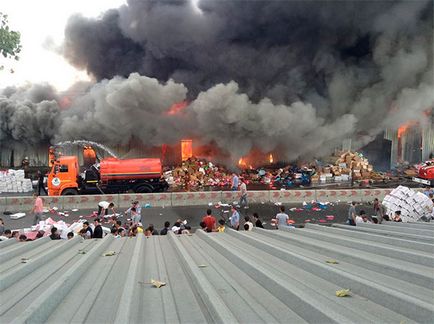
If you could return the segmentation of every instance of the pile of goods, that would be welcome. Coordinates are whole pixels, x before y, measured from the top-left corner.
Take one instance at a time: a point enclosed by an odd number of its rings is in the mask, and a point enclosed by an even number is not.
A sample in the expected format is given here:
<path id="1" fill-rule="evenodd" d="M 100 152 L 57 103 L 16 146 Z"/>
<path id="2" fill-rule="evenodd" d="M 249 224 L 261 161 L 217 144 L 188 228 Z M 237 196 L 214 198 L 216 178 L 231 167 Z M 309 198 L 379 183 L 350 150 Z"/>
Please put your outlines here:
<path id="1" fill-rule="evenodd" d="M 229 186 L 231 182 L 231 173 L 223 167 L 214 165 L 213 163 L 201 159 L 191 158 L 181 163 L 183 164 L 175 168 L 164 173 L 164 176 L 169 185 L 173 188 L 182 188 L 187 189 L 196 187 L 211 186 Z"/>
<path id="2" fill-rule="evenodd" d="M 361 154 L 348 151 L 343 153 L 337 154 L 327 159 L 328 164 L 322 167 L 320 166 L 316 167 L 317 173 L 312 178 L 312 182 L 327 182 L 331 181 L 338 182 L 351 180 L 352 175 L 355 181 L 366 180 L 383 180 L 384 178 L 381 174 L 374 172 L 373 167 L 365 157 Z"/>
<path id="3" fill-rule="evenodd" d="M 431 215 L 433 207 L 433 202 L 424 194 L 420 192 L 417 192 L 407 187 L 403 186 L 399 186 L 383 199 L 383 204 L 387 210 L 387 214 L 393 216 L 396 211 L 401 211 L 401 217 L 404 222 L 413 222 L 425 218 L 429 218 Z"/>
<path id="4" fill-rule="evenodd" d="M 0 193 L 8 193 L 27 192 L 31 192 L 33 189 L 31 180 L 25 178 L 24 170 L 8 170 L 4 171 L 0 171 Z"/>
<path id="5" fill-rule="evenodd" d="M 418 174 L 418 167 L 419 169 L 420 165 L 414 165 L 410 164 L 407 162 L 401 162 L 396 165 L 394 171 L 395 172 L 397 176 L 406 177 L 416 177 Z"/>

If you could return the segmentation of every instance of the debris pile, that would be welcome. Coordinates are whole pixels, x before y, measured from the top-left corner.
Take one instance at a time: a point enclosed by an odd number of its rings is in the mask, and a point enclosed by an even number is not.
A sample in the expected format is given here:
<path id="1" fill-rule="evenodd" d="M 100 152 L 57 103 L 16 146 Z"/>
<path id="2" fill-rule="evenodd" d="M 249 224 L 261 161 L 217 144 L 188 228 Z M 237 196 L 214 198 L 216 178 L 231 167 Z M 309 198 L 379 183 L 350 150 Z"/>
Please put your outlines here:
<path id="1" fill-rule="evenodd" d="M 269 186 L 273 189 L 280 188 L 290 188 L 296 186 L 308 186 L 312 183 L 341 182 L 346 182 L 350 181 L 352 176 L 355 181 L 369 180 L 370 181 L 380 181 L 385 179 L 384 175 L 374 171 L 373 167 L 365 157 L 361 154 L 348 151 L 339 153 L 326 159 L 322 162 L 318 161 L 301 165 L 293 165 L 289 164 L 278 168 L 274 165 L 269 165 L 255 169 L 251 167 L 243 169 L 240 176 L 246 180 L 247 184 L 260 184 Z M 232 172 L 223 166 L 217 165 L 204 159 L 198 159 L 193 157 L 188 159 L 178 166 L 166 171 L 164 174 L 166 180 L 173 189 L 179 189 L 188 190 L 203 187 L 223 187 L 231 185 Z"/>
<path id="2" fill-rule="evenodd" d="M 24 170 L 14 170 L 10 169 L 5 171 L 0 171 L 0 193 L 4 192 L 8 193 L 21 192 L 29 192 L 33 190 L 32 183 L 30 179 L 26 179 L 25 176 Z"/>
<path id="3" fill-rule="evenodd" d="M 433 206 L 433 202 L 427 196 L 420 192 L 417 192 L 407 187 L 403 186 L 398 186 L 388 195 L 384 198 L 383 203 L 387 210 L 387 214 L 391 216 L 397 211 L 401 211 L 401 217 L 404 222 L 412 222 L 417 221 L 424 218 L 429 218 L 431 214 Z"/>
<path id="4" fill-rule="evenodd" d="M 316 169 L 317 173 L 312 176 L 312 182 L 327 182 L 332 181 L 336 182 L 349 181 L 353 176 L 353 180 L 357 181 L 364 180 L 383 180 L 384 176 L 374 171 L 373 167 L 365 157 L 361 153 L 346 151 L 348 152 L 338 153 L 332 156 L 327 159 L 328 164 L 324 166 L 318 166 Z"/>
<path id="5" fill-rule="evenodd" d="M 182 162 L 181 165 L 165 172 L 164 175 L 165 179 L 172 188 L 180 188 L 187 189 L 206 186 L 229 186 L 231 182 L 231 172 L 221 166 L 217 166 L 203 159 L 191 158 Z"/>

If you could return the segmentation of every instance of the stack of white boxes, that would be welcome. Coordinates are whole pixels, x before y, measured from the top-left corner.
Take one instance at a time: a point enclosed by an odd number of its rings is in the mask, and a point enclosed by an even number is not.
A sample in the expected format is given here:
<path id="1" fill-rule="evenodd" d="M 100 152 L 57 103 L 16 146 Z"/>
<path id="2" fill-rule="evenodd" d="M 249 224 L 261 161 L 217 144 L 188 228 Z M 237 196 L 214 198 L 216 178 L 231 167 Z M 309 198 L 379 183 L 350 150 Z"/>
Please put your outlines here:
<path id="1" fill-rule="evenodd" d="M 425 195 L 423 193 L 417 192 L 407 187 L 403 186 L 399 186 L 393 190 L 390 194 L 385 197 L 383 201 L 383 204 L 386 208 L 388 215 L 393 217 L 394 213 L 399 210 L 401 211 L 401 217 L 404 222 L 412 222 L 416 221 L 425 216 L 425 217 L 429 218 L 432 212 L 433 202 Z"/>
<path id="2" fill-rule="evenodd" d="M 0 171 L 0 193 L 4 192 L 8 193 L 12 193 L 17 192 L 17 193 L 24 192 L 29 192 L 33 190 L 32 183 L 30 179 L 24 179 L 24 170 L 8 170 L 6 171 Z"/>

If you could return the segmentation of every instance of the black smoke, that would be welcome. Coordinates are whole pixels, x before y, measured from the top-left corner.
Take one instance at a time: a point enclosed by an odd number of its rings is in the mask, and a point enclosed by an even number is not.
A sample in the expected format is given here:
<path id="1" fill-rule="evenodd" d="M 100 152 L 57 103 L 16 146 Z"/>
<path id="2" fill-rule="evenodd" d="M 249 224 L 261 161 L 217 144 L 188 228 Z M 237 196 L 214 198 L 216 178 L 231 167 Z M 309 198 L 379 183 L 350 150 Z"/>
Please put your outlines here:
<path id="1" fill-rule="evenodd" d="M 98 82 L 84 96 L 77 98 L 68 112 L 62 114 L 55 138 L 65 140 L 83 138 L 102 141 L 107 145 L 125 143 L 133 136 L 153 145 L 176 141 L 185 136 L 193 136 L 205 143 L 215 143 L 235 159 L 254 148 L 267 152 L 278 148 L 288 158 L 326 155 L 344 139 L 351 138 L 357 147 L 366 144 L 386 128 L 394 128 L 409 120 L 424 121 L 422 112 L 433 107 L 433 2 L 428 0 L 390 1 L 229 1 L 200 0 L 196 11 L 191 1 L 151 1 L 129 0 L 126 5 L 108 11 L 97 18 L 88 18 L 78 15 L 71 16 L 65 31 L 64 56 L 76 67 L 87 70 Z M 174 119 L 166 114 L 168 104 L 185 99 L 191 103 L 184 114 Z"/>

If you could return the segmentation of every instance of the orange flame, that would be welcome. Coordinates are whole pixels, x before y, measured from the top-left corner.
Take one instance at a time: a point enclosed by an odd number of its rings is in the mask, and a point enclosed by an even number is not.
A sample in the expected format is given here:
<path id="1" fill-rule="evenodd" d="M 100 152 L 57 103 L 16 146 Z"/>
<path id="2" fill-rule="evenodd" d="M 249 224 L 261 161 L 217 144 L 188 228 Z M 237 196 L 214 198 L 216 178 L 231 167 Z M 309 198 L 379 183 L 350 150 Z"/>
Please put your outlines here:
<path id="1" fill-rule="evenodd" d="M 246 167 L 247 165 L 246 161 L 242 158 L 240 158 L 238 162 L 238 165 L 242 167 Z"/>
<path id="2" fill-rule="evenodd" d="M 398 128 L 397 135 L 398 138 L 401 138 L 404 133 L 405 135 L 406 130 L 408 129 L 408 125 L 407 124 L 403 124 L 405 125 L 402 125 Z"/>
<path id="3" fill-rule="evenodd" d="M 181 141 L 181 155 L 182 161 L 184 161 L 192 157 L 193 155 L 193 153 L 192 140 L 186 139 L 182 140 Z"/>
<path id="4" fill-rule="evenodd" d="M 185 101 L 182 102 L 173 104 L 167 112 L 166 114 L 171 116 L 176 115 L 183 111 L 187 106 L 187 102 Z"/>
<path id="5" fill-rule="evenodd" d="M 416 123 L 418 122 L 410 121 L 406 123 L 401 125 L 398 129 L 397 132 L 397 136 L 399 140 L 405 133 L 406 133 L 409 128 L 414 126 L 418 124 Z"/>
<path id="6" fill-rule="evenodd" d="M 273 155 L 270 153 L 269 156 L 269 162 L 271 165 L 274 161 Z"/>

